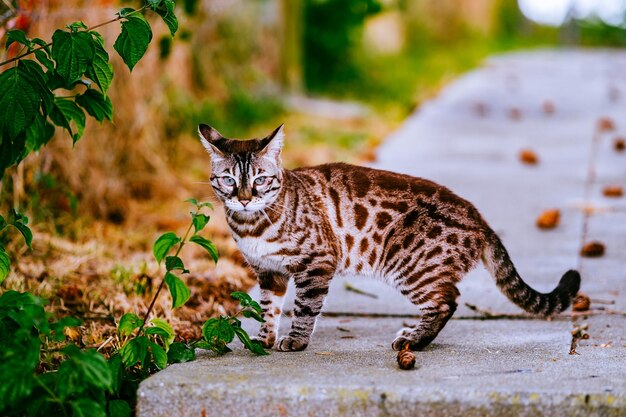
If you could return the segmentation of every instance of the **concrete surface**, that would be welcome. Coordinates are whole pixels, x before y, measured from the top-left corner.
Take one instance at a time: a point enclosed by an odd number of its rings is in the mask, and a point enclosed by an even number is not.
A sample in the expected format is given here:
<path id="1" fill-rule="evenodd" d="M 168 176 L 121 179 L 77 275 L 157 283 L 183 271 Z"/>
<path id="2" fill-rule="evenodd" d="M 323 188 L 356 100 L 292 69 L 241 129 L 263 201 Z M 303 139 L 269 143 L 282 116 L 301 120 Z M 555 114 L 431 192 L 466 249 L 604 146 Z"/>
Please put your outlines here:
<path id="1" fill-rule="evenodd" d="M 470 273 L 461 284 L 460 309 L 428 350 L 418 353 L 416 370 L 399 371 L 390 343 L 404 322 L 415 323 L 417 311 L 406 300 L 386 285 L 354 276 L 336 279 L 308 350 L 296 353 L 273 352 L 268 357 L 254 357 L 237 344 L 234 353 L 219 357 L 203 351 L 196 362 L 171 366 L 140 384 L 138 412 L 139 417 L 170 416 L 452 416 L 547 415 L 558 416 L 626 416 L 626 246 L 626 198 L 610 199 L 602 196 L 601 188 L 609 183 L 626 187 L 626 154 L 612 150 L 612 139 L 626 133 L 626 54 L 613 51 L 542 51 L 497 57 L 448 86 L 436 99 L 424 105 L 381 146 L 376 167 L 422 176 L 438 181 L 474 203 L 502 238 L 524 279 L 539 290 L 550 291 L 566 269 L 579 266 L 583 275 L 582 290 L 592 298 L 592 312 L 572 322 L 567 313 L 550 322 L 522 317 L 491 319 L 464 306 L 467 302 L 497 314 L 521 314 L 500 292 L 482 266 Z M 579 257 L 585 209 L 589 212 L 586 240 L 601 240 L 606 246 L 606 255 L 595 259 Z M 556 230 L 542 231 L 533 225 L 540 212 L 550 207 L 562 210 L 561 224 Z M 573 324 L 588 323 L 590 339 L 581 341 L 576 355 L 568 355 Z M 522 165 L 517 158 L 522 147 L 534 150 L 541 160 L 537 166 Z M 598 133 L 596 128 L 599 117 L 610 117 L 616 122 L 616 131 Z M 346 283 L 377 296 L 373 298 L 346 290 Z M 549 115 L 541 108 L 547 99 L 554 104 L 555 112 Z M 284 318 L 281 334 L 288 330 L 289 318 Z M 255 332 L 255 325 L 247 322 L 248 331 Z"/>

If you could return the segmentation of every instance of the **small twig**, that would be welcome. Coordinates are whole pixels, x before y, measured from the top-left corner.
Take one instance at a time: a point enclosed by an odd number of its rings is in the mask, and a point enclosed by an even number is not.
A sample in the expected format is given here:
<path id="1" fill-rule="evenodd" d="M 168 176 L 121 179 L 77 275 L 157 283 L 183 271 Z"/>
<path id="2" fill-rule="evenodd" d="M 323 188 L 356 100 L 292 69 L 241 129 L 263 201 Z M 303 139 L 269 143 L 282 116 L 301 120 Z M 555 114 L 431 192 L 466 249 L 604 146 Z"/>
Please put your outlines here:
<path id="1" fill-rule="evenodd" d="M 471 310 L 479 313 L 487 317 L 493 317 L 495 314 L 490 311 L 486 309 L 481 308 L 477 306 L 466 302 L 465 305 L 467 307 Z"/>
<path id="2" fill-rule="evenodd" d="M 596 304 L 600 304 L 613 305 L 615 304 L 615 300 L 594 299 L 590 299 L 591 303 Z"/>
<path id="3" fill-rule="evenodd" d="M 344 287 L 347 291 L 351 291 L 361 295 L 367 296 L 376 299 L 379 297 L 376 294 L 370 293 L 360 289 L 353 286 L 349 283 L 345 282 L 347 283 L 344 283 Z"/>
<path id="4" fill-rule="evenodd" d="M 589 335 L 586 330 L 589 328 L 588 323 L 583 324 L 575 327 L 571 332 L 572 337 L 570 346 L 569 355 L 580 354 L 576 350 L 579 341 L 583 339 L 588 339 Z"/>
<path id="5" fill-rule="evenodd" d="M 104 341 L 97 349 L 97 351 L 99 351 L 112 341 L 113 341 L 114 337 L 112 336 L 111 336 Z"/>

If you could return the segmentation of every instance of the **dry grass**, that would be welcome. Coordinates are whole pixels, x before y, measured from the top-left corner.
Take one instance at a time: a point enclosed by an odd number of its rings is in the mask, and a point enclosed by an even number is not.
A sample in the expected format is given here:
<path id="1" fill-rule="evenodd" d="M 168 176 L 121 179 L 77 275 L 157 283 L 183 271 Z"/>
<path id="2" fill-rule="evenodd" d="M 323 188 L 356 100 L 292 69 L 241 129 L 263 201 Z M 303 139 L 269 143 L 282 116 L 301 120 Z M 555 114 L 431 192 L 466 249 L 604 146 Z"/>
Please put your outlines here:
<path id="1" fill-rule="evenodd" d="M 192 197 L 202 200 L 215 200 L 208 184 L 209 160 L 192 131 L 185 130 L 176 137 L 168 136 L 170 103 L 166 92 L 173 89 L 202 97 L 197 88 L 197 74 L 204 74 L 201 80 L 204 95 L 226 100 L 233 74 L 241 78 L 245 89 L 274 76 L 276 56 L 274 33 L 270 30 L 257 37 L 263 46 L 251 50 L 257 63 L 253 75 L 242 70 L 250 64 L 237 62 L 237 54 L 248 54 L 247 50 L 232 51 L 228 44 L 203 50 L 200 46 L 209 39 L 214 46 L 229 24 L 220 24 L 217 13 L 223 12 L 228 19 L 235 8 L 209 9 L 197 17 L 213 23 L 200 27 L 189 43 L 176 43 L 169 60 L 159 60 L 156 40 L 167 31 L 160 22 L 154 21 L 154 40 L 146 55 L 131 74 L 111 48 L 119 27 L 111 25 L 102 28 L 116 73 L 109 94 L 114 104 L 114 122 L 100 125 L 89 119 L 84 137 L 73 147 L 67 133 L 59 131 L 51 143 L 15 169 L 8 171 L 0 189 L 2 212 L 9 206 L 21 207 L 30 218 L 34 233 L 33 250 L 29 252 L 17 238 L 6 248 L 12 255 L 13 272 L 2 288 L 31 292 L 49 300 L 48 310 L 58 316 L 72 315 L 84 320 L 77 332 L 70 331 L 67 336 L 81 346 L 104 346 L 104 352 L 116 346 L 108 339 L 115 334 L 115 323 L 127 311 L 142 316 L 163 276 L 163 267 L 158 266 L 151 253 L 152 243 L 161 233 L 169 230 L 182 234 L 188 224 L 191 206 L 182 200 Z M 184 249 L 182 257 L 191 273 L 184 277 L 192 292 L 189 303 L 173 312 L 167 291 L 160 295 L 153 314 L 168 319 L 184 341 L 199 338 L 202 322 L 213 316 L 232 312 L 237 307 L 229 295 L 232 291 L 249 289 L 255 282 L 229 234 L 222 211 L 218 207 L 203 234 L 216 243 L 221 258 L 215 267 L 205 253 L 191 246 Z M 374 148 L 394 126 L 371 114 L 341 119 L 289 111 L 254 126 L 231 126 L 229 130 L 257 136 L 265 135 L 282 122 L 287 126 L 287 141 L 284 156 L 286 166 L 291 167 L 337 161 L 362 163 L 374 160 Z M 30 35 L 46 38 L 57 28 L 75 20 L 82 20 L 91 25 L 110 19 L 117 9 L 110 0 L 101 1 L 98 8 L 79 0 L 72 0 L 63 4 L 52 2 L 38 10 Z M 220 57 L 222 77 L 211 58 Z"/>

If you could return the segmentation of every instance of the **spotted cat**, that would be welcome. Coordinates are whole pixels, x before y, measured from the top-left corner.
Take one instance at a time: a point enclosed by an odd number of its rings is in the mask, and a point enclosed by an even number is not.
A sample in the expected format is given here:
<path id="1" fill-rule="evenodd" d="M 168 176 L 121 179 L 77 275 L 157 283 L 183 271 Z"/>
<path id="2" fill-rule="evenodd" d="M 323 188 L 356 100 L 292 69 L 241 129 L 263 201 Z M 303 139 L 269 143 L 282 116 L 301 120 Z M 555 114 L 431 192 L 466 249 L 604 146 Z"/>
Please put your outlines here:
<path id="1" fill-rule="evenodd" d="M 282 125 L 263 139 L 240 140 L 228 139 L 209 126 L 202 124 L 199 128 L 200 137 L 212 160 L 211 184 L 217 197 L 224 202 L 228 224 L 238 247 L 258 276 L 264 319 L 258 338 L 267 349 L 274 346 L 280 351 L 299 351 L 307 347 L 333 277 L 342 274 L 359 274 L 377 278 L 396 288 L 420 309 L 421 319 L 416 327 L 401 330 L 392 344 L 393 350 L 401 350 L 408 344 L 412 350 L 423 350 L 439 333 L 456 310 L 459 293 L 456 285 L 481 259 L 503 293 L 513 302 L 528 312 L 546 317 L 568 308 L 580 285 L 580 274 L 573 270 L 566 272 L 555 289 L 547 294 L 537 292 L 522 280 L 499 238 L 472 204 L 442 186 L 427 180 L 391 172 L 338 163 L 290 170 L 282 168 L 281 153 L 284 137 Z M 295 286 L 294 318 L 289 333 L 277 340 L 276 335 L 286 289 L 291 278 Z"/>

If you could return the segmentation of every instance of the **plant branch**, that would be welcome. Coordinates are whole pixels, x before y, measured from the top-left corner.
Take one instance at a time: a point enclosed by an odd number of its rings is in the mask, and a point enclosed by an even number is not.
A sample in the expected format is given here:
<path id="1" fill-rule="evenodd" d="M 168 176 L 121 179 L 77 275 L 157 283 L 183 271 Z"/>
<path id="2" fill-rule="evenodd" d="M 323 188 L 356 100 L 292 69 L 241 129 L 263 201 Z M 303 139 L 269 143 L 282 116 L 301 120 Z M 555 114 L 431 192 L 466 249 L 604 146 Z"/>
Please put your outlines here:
<path id="1" fill-rule="evenodd" d="M 13 62 L 17 61 L 42 49 L 52 46 L 53 42 L 50 42 L 44 45 L 41 45 L 15 57 L 5 61 L 0 62 L 0 66 L 3 66 Z M 86 29 L 86 31 L 90 31 L 108 24 L 113 23 L 120 20 L 125 18 L 131 15 L 145 10 L 149 6 L 145 5 L 140 8 L 134 11 L 123 16 L 119 15 L 112 19 L 108 21 L 100 23 Z"/>
<path id="2" fill-rule="evenodd" d="M 155 304 L 159 294 L 161 291 L 165 283 L 165 278 L 163 278 L 159 285 L 159 286 L 143 318 L 142 323 L 137 334 L 140 335 L 144 328 L 148 318 Z M 186 242 L 188 236 L 193 226 L 193 221 L 189 226 L 183 238 L 180 243 L 176 252 L 174 256 L 178 256 L 182 248 Z"/>

